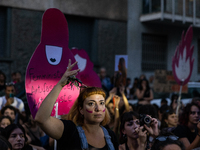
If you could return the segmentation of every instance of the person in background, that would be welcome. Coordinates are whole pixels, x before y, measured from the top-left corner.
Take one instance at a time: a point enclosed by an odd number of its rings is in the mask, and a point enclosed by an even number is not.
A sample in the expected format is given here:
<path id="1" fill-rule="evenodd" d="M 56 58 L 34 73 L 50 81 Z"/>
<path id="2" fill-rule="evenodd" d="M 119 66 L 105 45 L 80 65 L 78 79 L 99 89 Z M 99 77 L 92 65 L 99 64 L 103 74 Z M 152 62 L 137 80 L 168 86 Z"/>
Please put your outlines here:
<path id="1" fill-rule="evenodd" d="M 116 95 L 120 97 L 120 101 L 118 105 L 120 115 L 121 117 L 121 114 L 125 111 L 129 112 L 128 111 L 130 110 L 130 106 L 128 101 L 125 95 L 124 91 L 124 87 L 121 83 L 120 85 L 122 86 L 117 87 L 119 86 L 114 87 L 109 93 L 109 96 L 106 100 L 106 104 L 109 103 L 110 100 L 113 100 L 114 95 Z"/>
<path id="2" fill-rule="evenodd" d="M 145 74 L 141 74 L 139 78 L 139 81 L 142 81 L 143 79 L 147 79 Z"/>
<path id="3" fill-rule="evenodd" d="M 137 99 L 136 92 L 137 87 L 138 88 L 139 79 L 138 78 L 134 78 L 134 82 L 132 88 L 130 90 L 130 99 Z"/>
<path id="4" fill-rule="evenodd" d="M 161 102 L 161 106 L 164 105 L 168 105 L 168 100 L 167 102 L 166 98 L 162 98 Z"/>
<path id="5" fill-rule="evenodd" d="M 162 118 L 163 113 L 164 113 L 169 110 L 171 109 L 171 107 L 165 104 L 161 106 L 158 111 L 158 118 L 161 122 Z"/>
<path id="6" fill-rule="evenodd" d="M 138 99 L 138 103 L 139 105 L 150 104 L 150 102 L 153 98 L 153 92 L 151 88 L 149 86 L 148 80 L 144 79 L 143 78 L 140 82 L 139 86 L 136 91 L 136 95 Z"/>
<path id="7" fill-rule="evenodd" d="M 177 137 L 178 136 L 180 141 L 182 141 L 186 149 L 187 150 L 191 150 L 195 148 L 200 146 L 200 107 L 197 103 L 191 102 L 193 103 L 188 103 L 184 108 L 182 113 L 179 118 L 179 122 L 180 124 L 175 128 L 174 133 Z"/>
<path id="8" fill-rule="evenodd" d="M 1 115 L 6 116 L 8 116 L 12 119 L 13 123 L 17 123 L 17 117 L 16 119 L 17 112 L 16 108 L 12 106 L 9 105 L 4 107 L 1 109 Z"/>
<path id="9" fill-rule="evenodd" d="M 173 110 L 175 113 L 176 111 L 178 98 L 178 94 L 173 94 L 171 98 L 171 101 L 170 106 Z M 184 106 L 184 105 L 181 101 L 181 105 L 179 110 L 179 114 L 181 114 L 183 110 Z"/>
<path id="10" fill-rule="evenodd" d="M 160 129 L 163 130 L 165 130 L 173 132 L 173 130 L 177 127 L 178 121 L 178 117 L 172 109 L 169 109 L 165 111 L 162 116 L 161 125 Z"/>
<path id="11" fill-rule="evenodd" d="M 194 97 L 192 100 L 192 102 L 197 103 L 200 107 L 200 97 Z"/>
<path id="12" fill-rule="evenodd" d="M 12 119 L 8 116 L 4 116 L 0 117 L 0 127 L 3 128 L 4 128 L 13 123 Z"/>
<path id="13" fill-rule="evenodd" d="M 161 131 L 158 137 L 156 137 L 151 148 L 151 150 L 185 150 L 184 144 L 180 141 L 178 139 L 180 138 L 176 136 L 173 133 L 169 132 Z"/>
<path id="14" fill-rule="evenodd" d="M 158 131 L 158 123 L 156 118 L 151 118 L 150 116 L 151 122 L 151 123 L 149 126 L 145 124 L 142 124 L 142 123 L 138 114 L 136 112 L 132 112 L 132 111 L 130 112 L 126 112 L 121 116 L 120 135 L 120 141 L 121 145 L 119 146 L 119 150 L 128 150 L 130 149 L 143 150 L 149 147 L 149 145 L 147 142 L 147 134 L 153 137 L 155 137 L 160 133 L 156 132 Z"/>
<path id="15" fill-rule="evenodd" d="M 124 86 L 126 86 L 127 72 L 126 65 L 125 64 L 125 60 L 122 56 L 119 60 L 118 67 L 118 72 L 121 76 L 122 84 Z"/>
<path id="16" fill-rule="evenodd" d="M 27 135 L 31 138 L 31 142 L 29 144 L 35 145 L 38 146 L 42 146 L 42 144 L 40 140 L 40 138 L 44 136 L 45 134 L 41 129 L 36 123 L 36 121 L 34 121 L 34 120 L 31 114 L 30 113 L 28 122 L 25 123 L 21 126 L 23 126 L 25 130 Z"/>
<path id="17" fill-rule="evenodd" d="M 25 85 L 25 83 L 22 79 L 22 76 L 20 71 L 16 71 L 15 73 L 14 71 L 15 76 L 14 81 L 15 85 L 14 83 L 15 91 L 15 95 L 16 97 L 21 99 L 22 101 L 26 101 Z"/>
<path id="18" fill-rule="evenodd" d="M 121 117 L 120 134 L 120 143 L 119 150 L 127 150 L 132 149 L 145 150 L 146 146 L 147 133 L 146 129 L 145 131 L 141 130 L 145 127 L 140 127 L 139 116 L 136 112 L 125 112 Z"/>
<path id="19" fill-rule="evenodd" d="M 24 128 L 21 125 L 17 124 L 10 124 L 12 125 L 8 125 L 5 129 L 5 131 L 3 135 L 9 142 L 12 146 L 12 150 L 33 150 L 33 149 L 30 145 L 26 145 L 26 143 L 27 137 L 26 137 Z"/>
<path id="20" fill-rule="evenodd" d="M 4 88 L 5 90 L 6 76 L 7 75 L 3 74 L 5 73 L 0 70 L 0 96 L 3 96 L 5 93 Z"/>
<path id="21" fill-rule="evenodd" d="M 111 90 L 111 86 L 112 87 L 110 78 L 106 75 L 106 68 L 102 67 L 100 69 L 99 76 L 101 81 L 102 87 L 106 92 L 106 95 L 108 95 L 110 90 Z"/>
<path id="22" fill-rule="evenodd" d="M 0 98 L 0 108 L 1 110 L 3 106 L 11 105 L 12 106 L 18 109 L 20 112 L 25 114 L 25 110 L 23 101 L 20 99 L 14 96 L 15 92 L 15 88 L 13 83 L 12 82 L 10 83 L 6 83 L 5 90 L 5 95 L 1 97 Z"/>
<path id="23" fill-rule="evenodd" d="M 118 136 L 119 122 L 119 106 L 118 106 L 120 101 L 120 97 L 116 95 L 113 96 L 115 103 L 114 101 L 115 105 L 114 107 L 113 101 L 106 101 L 106 106 L 110 115 L 110 121 L 108 125 L 108 128 L 112 130 L 116 135 L 117 136 Z"/>
<path id="24" fill-rule="evenodd" d="M 129 78 L 127 78 L 126 82 L 125 91 L 125 95 L 129 101 L 130 98 L 130 94 L 131 84 L 131 79 Z"/>

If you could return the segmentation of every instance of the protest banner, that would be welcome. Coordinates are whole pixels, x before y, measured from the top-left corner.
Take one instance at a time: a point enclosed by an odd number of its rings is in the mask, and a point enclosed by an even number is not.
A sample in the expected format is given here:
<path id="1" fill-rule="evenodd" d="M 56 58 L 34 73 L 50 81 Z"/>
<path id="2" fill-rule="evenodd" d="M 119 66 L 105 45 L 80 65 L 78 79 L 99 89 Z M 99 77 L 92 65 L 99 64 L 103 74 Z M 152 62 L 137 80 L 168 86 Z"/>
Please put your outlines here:
<path id="1" fill-rule="evenodd" d="M 27 98 L 30 110 L 32 114 L 33 118 L 34 118 L 37 111 L 41 104 L 41 103 L 57 83 L 65 72 L 70 58 L 73 64 L 75 60 L 74 56 L 68 47 L 69 36 L 68 33 L 68 25 L 64 15 L 60 10 L 53 8 L 50 9 L 46 10 L 43 16 L 42 21 L 42 29 L 41 40 L 39 44 L 33 54 L 31 58 L 27 67 L 26 72 L 25 85 Z M 62 90 L 59 95 L 56 101 L 58 104 L 58 115 L 67 114 L 75 101 L 79 94 L 79 89 L 74 86 L 66 85 Z M 51 115 L 55 117 L 55 111 L 56 107 L 55 105 Z M 72 69 L 78 69 L 77 65 Z M 79 75 L 76 76 L 79 78 Z"/>

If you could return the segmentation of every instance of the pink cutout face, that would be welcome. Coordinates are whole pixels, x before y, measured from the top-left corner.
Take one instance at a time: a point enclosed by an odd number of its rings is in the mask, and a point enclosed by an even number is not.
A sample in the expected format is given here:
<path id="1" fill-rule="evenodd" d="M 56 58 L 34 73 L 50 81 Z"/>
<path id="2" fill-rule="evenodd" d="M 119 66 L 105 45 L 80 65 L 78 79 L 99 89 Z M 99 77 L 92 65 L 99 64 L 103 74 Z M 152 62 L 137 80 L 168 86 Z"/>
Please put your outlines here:
<path id="1" fill-rule="evenodd" d="M 74 47 L 71 51 L 74 55 L 75 58 L 78 63 L 78 67 L 80 70 L 80 78 L 83 83 L 88 86 L 101 87 L 101 82 L 99 77 L 95 71 L 93 69 L 93 63 L 91 62 L 89 57 L 86 51 L 82 49 L 78 50 L 80 49 L 74 49 Z"/>
<path id="2" fill-rule="evenodd" d="M 34 118 L 42 102 L 48 94 L 59 81 L 66 70 L 69 58 L 73 64 L 75 60 L 74 56 L 68 47 L 68 43 L 69 39 L 68 34 L 68 27 L 66 19 L 63 13 L 59 10 L 54 8 L 50 8 L 44 13 L 42 21 L 42 31 L 41 40 L 39 44 L 31 58 L 26 71 L 26 77 L 25 81 L 26 91 L 27 98 L 30 110 L 33 117 Z M 72 87 L 68 84 L 63 88 L 58 97 L 56 101 L 58 104 L 58 115 L 63 115 L 68 113 L 70 109 L 73 105 L 79 94 L 79 90 L 74 86 Z M 51 116 L 55 116 L 56 110 L 56 106 L 54 106 Z M 72 69 L 78 69 L 77 65 Z M 79 74 L 75 77 L 80 78 Z"/>

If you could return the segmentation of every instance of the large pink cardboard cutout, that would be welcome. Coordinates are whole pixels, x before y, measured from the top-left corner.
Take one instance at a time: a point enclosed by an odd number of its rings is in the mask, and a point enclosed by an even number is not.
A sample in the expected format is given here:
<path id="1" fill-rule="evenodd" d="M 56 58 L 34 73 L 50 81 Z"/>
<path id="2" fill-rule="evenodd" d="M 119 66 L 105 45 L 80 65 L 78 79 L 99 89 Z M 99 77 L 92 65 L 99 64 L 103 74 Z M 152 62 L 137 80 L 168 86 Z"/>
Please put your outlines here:
<path id="1" fill-rule="evenodd" d="M 192 72 L 193 68 L 194 58 L 192 58 L 194 46 L 191 46 L 191 45 L 193 34 L 192 26 L 190 26 L 186 33 L 185 38 L 184 35 L 184 31 L 182 34 L 182 39 L 176 49 L 175 54 L 173 58 L 172 64 L 173 74 L 176 81 L 179 85 L 183 85 L 187 84 L 190 79 Z"/>
<path id="2" fill-rule="evenodd" d="M 43 16 L 42 23 L 42 30 L 41 41 L 31 58 L 26 71 L 26 81 L 25 83 L 27 98 L 30 110 L 34 118 L 37 111 L 41 103 L 48 94 L 57 83 L 60 79 L 66 70 L 70 58 L 73 64 L 76 60 L 68 47 L 69 36 L 68 38 L 68 26 L 65 17 L 61 11 L 57 9 L 51 8 L 46 11 Z M 72 106 L 77 97 L 78 97 L 79 91 L 74 85 L 71 89 L 71 85 L 66 85 L 61 91 L 57 99 L 58 105 L 58 115 L 67 114 Z M 54 116 L 55 114 L 55 105 L 51 115 Z M 72 69 L 78 69 L 77 65 Z"/>
<path id="3" fill-rule="evenodd" d="M 82 49 L 81 50 L 74 48 L 71 50 L 74 55 L 75 58 L 78 63 L 78 67 L 80 70 L 80 79 L 83 83 L 84 84 L 87 86 L 101 87 L 101 82 L 99 77 L 96 72 L 93 71 L 93 63 L 91 62 L 89 57 L 86 51 Z"/>

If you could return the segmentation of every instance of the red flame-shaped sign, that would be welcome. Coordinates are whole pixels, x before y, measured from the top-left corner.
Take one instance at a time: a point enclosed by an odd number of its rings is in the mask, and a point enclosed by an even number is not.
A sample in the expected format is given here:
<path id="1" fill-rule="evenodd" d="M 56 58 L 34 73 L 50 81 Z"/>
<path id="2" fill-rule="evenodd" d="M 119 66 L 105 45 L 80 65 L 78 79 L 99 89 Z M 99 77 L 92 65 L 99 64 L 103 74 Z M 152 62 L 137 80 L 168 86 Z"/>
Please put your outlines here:
<path id="1" fill-rule="evenodd" d="M 185 38 L 184 35 L 184 31 L 182 34 L 182 38 L 179 44 L 176 49 L 172 64 L 173 74 L 176 81 L 179 85 L 183 85 L 187 84 L 191 76 L 193 68 L 194 58 L 192 58 L 194 46 L 191 46 L 191 45 L 193 34 L 192 26 L 190 26 L 186 33 Z"/>

